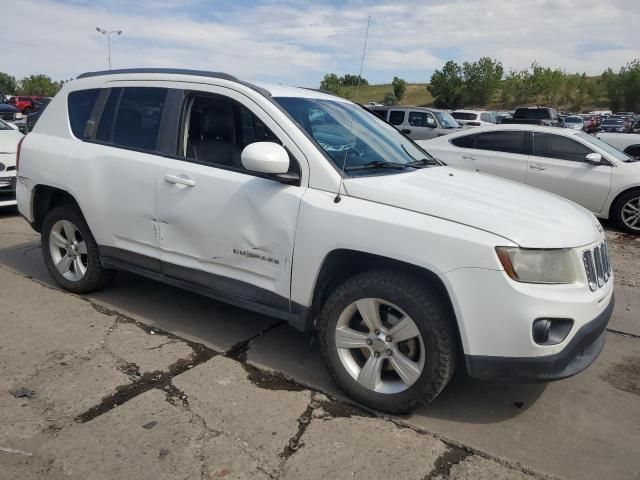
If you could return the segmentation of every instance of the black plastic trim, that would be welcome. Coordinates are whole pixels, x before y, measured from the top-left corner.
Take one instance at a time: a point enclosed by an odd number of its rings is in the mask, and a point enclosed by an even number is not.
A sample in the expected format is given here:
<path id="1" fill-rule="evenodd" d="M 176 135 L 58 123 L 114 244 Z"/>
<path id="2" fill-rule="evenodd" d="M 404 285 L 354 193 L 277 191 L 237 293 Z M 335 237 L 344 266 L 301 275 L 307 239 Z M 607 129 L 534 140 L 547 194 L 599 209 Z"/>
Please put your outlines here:
<path id="1" fill-rule="evenodd" d="M 295 328 L 301 331 L 307 331 L 311 325 L 308 319 L 309 308 L 289 300 L 268 290 L 240 281 L 198 270 L 176 265 L 143 255 L 114 247 L 99 246 L 100 260 L 103 267 L 124 270 L 205 296 L 262 314 L 286 320 Z"/>
<path id="2" fill-rule="evenodd" d="M 605 330 L 614 309 L 615 299 L 613 293 L 608 305 L 596 318 L 581 327 L 561 352 L 551 355 L 536 357 L 501 357 L 465 355 L 465 360 L 468 374 L 472 377 L 484 380 L 501 381 L 517 383 L 538 383 L 558 380 L 578 374 L 585 369 L 595 361 L 603 349 L 606 335 Z"/>

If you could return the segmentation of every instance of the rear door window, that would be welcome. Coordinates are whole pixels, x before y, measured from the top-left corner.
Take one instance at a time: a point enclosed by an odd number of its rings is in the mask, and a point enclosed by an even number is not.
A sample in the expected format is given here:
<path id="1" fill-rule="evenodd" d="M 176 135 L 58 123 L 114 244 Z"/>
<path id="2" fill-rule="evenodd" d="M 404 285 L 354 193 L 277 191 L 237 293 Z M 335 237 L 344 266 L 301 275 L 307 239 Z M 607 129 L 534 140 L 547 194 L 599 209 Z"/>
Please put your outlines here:
<path id="1" fill-rule="evenodd" d="M 112 143 L 118 146 L 143 150 L 156 150 L 162 113 L 168 90 L 164 88 L 142 87 L 126 87 L 123 92 L 118 107 L 112 133 Z"/>
<path id="2" fill-rule="evenodd" d="M 403 111 L 390 111 L 389 116 L 389 122 L 393 125 L 399 125 L 403 123 L 404 121 L 405 116 L 405 112 Z"/>
<path id="3" fill-rule="evenodd" d="M 571 138 L 563 136 L 551 134 L 534 132 L 533 139 L 533 155 L 538 156 L 573 161 L 584 162 L 586 155 L 594 152 L 587 147 Z"/>
<path id="4" fill-rule="evenodd" d="M 73 134 L 76 138 L 83 139 L 86 123 L 90 118 L 96 101 L 101 89 L 89 89 L 87 90 L 81 90 L 70 92 L 68 96 L 68 111 L 70 124 Z"/>
<path id="5" fill-rule="evenodd" d="M 478 134 L 476 138 L 475 148 L 477 149 L 519 154 L 525 154 L 525 131 L 496 131 L 494 132 L 487 132 Z"/>

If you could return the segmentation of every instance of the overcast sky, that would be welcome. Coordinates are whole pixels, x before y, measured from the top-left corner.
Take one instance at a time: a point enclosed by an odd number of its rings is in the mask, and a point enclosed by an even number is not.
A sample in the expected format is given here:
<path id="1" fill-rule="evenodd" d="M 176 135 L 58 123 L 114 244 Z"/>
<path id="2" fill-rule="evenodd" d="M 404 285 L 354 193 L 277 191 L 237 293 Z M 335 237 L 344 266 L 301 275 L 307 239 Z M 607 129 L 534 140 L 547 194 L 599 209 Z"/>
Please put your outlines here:
<path id="1" fill-rule="evenodd" d="M 95 27 L 124 30 L 112 43 L 113 68 L 150 66 L 181 67 L 223 71 L 248 79 L 317 87 L 325 72 L 358 73 L 368 15 L 372 16 L 367 55 L 363 75 L 372 83 L 387 83 L 397 74 L 411 82 L 426 82 L 433 70 L 450 58 L 460 62 L 487 55 L 501 60 L 506 68 L 528 66 L 535 60 L 545 65 L 598 75 L 608 66 L 616 68 L 640 55 L 640 0 L 419 0 L 402 2 L 369 0 L 281 1 L 144 0 L 1 0 L 0 70 L 18 77 L 42 72 L 56 79 L 68 79 L 86 71 L 104 69 L 107 65 L 106 38 L 95 31 Z"/>

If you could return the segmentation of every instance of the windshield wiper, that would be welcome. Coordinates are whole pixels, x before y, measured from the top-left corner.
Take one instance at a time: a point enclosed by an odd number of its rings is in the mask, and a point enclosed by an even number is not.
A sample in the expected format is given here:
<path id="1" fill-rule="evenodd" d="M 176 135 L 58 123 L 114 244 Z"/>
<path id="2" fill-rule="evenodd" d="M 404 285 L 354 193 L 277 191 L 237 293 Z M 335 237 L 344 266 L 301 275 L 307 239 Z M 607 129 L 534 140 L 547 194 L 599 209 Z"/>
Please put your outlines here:
<path id="1" fill-rule="evenodd" d="M 410 164 L 404 164 L 392 162 L 378 160 L 367 163 L 359 165 L 354 165 L 345 167 L 344 171 L 350 171 L 367 169 L 386 168 L 404 169 L 414 167 Z"/>
<path id="2" fill-rule="evenodd" d="M 409 152 L 403 144 L 400 144 L 402 148 L 407 155 L 415 161 L 413 161 L 406 164 L 415 168 L 423 168 L 429 165 L 439 165 L 438 161 L 434 158 L 426 158 L 418 159 L 409 153 Z"/>

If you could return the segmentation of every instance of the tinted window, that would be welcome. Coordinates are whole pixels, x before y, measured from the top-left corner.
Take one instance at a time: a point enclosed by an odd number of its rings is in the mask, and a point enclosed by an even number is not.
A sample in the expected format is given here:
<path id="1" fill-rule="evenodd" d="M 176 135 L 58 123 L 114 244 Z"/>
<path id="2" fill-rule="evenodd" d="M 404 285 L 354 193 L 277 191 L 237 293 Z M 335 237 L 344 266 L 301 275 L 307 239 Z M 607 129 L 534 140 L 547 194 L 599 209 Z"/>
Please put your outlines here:
<path id="1" fill-rule="evenodd" d="M 386 119 L 386 115 L 387 111 L 385 110 L 372 110 L 372 112 L 378 116 L 383 119 Z"/>
<path id="2" fill-rule="evenodd" d="M 411 126 L 422 127 L 435 126 L 435 120 L 431 114 L 424 112 L 410 112 L 409 115 L 408 121 Z"/>
<path id="3" fill-rule="evenodd" d="M 68 109 L 70 125 L 74 136 L 78 138 L 84 138 L 85 123 L 89 120 L 95 103 L 101 89 L 91 89 L 89 90 L 80 90 L 69 93 L 68 98 Z"/>
<path id="4" fill-rule="evenodd" d="M 115 114 L 124 88 L 114 88 L 110 90 L 108 98 L 100 118 L 97 130 L 96 137 L 97 140 L 111 143 L 115 116 Z"/>
<path id="5" fill-rule="evenodd" d="M 511 153 L 524 154 L 524 146 L 525 132 L 513 131 L 514 132 L 503 131 L 489 132 L 477 134 L 475 148 L 478 149 L 495 151 Z"/>
<path id="6" fill-rule="evenodd" d="M 160 88 L 130 87 L 124 89 L 117 113 L 113 133 L 113 143 L 120 146 L 146 150 L 155 150 L 158 137 L 161 116 L 168 89 Z"/>
<path id="7" fill-rule="evenodd" d="M 405 115 L 405 111 L 391 111 L 389 115 L 389 122 L 393 125 L 399 125 L 403 123 Z"/>
<path id="8" fill-rule="evenodd" d="M 533 155 L 573 161 L 584 161 L 587 154 L 593 153 L 592 150 L 572 139 L 567 137 L 557 135 L 542 133 L 534 133 L 533 140 Z"/>
<path id="9" fill-rule="evenodd" d="M 451 143 L 456 146 L 463 148 L 474 148 L 475 140 L 477 136 L 476 134 L 472 135 L 467 135 L 458 137 L 451 140 Z"/>
<path id="10" fill-rule="evenodd" d="M 477 114 L 475 113 L 461 112 L 452 112 L 451 114 L 455 119 L 462 120 L 476 120 L 477 116 Z"/>

